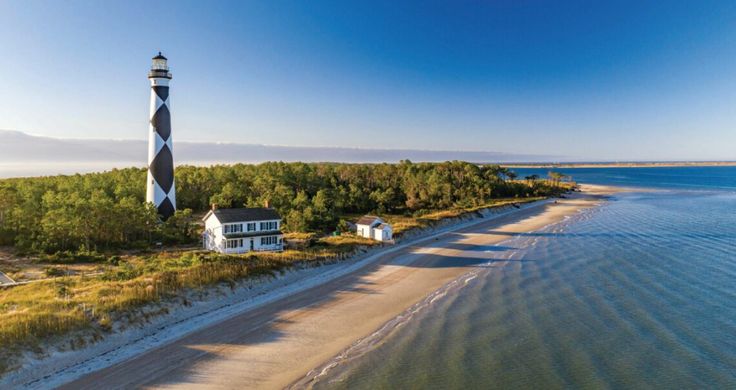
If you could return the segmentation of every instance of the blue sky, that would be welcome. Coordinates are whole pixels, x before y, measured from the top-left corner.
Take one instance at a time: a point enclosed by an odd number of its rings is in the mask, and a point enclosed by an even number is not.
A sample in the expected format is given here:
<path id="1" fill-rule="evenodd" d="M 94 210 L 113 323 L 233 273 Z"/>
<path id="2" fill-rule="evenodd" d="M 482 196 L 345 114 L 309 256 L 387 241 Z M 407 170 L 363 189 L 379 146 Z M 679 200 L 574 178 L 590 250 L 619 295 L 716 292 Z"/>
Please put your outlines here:
<path id="1" fill-rule="evenodd" d="M 277 1 L 229 2 L 139 1 L 102 2 L 0 1 L 0 128 L 56 137 L 145 139 L 147 132 L 149 88 L 146 73 L 152 56 L 160 49 L 169 58 L 172 71 L 172 121 L 175 140 L 236 142 L 304 146 L 335 146 L 489 151 L 553 155 L 580 160 L 736 159 L 736 1 L 665 2 L 517 1 L 429 1 L 413 2 Z"/>

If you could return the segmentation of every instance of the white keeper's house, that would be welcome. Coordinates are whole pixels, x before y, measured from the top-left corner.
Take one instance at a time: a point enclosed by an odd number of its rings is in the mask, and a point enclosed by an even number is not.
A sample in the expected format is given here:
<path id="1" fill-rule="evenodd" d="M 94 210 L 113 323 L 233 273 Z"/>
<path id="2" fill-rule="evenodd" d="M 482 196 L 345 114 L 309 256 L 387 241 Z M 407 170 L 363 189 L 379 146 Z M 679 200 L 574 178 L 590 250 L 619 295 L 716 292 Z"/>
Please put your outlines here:
<path id="1" fill-rule="evenodd" d="M 380 217 L 367 215 L 360 218 L 356 223 L 356 229 L 357 235 L 379 241 L 392 241 L 392 229 L 391 225 L 382 220 Z"/>
<path id="2" fill-rule="evenodd" d="M 283 234 L 280 230 L 282 221 L 280 216 L 273 208 L 238 208 L 222 209 L 214 207 L 204 216 L 205 229 L 203 235 L 203 245 L 205 249 L 225 253 L 243 253 L 251 251 L 283 251 Z"/>

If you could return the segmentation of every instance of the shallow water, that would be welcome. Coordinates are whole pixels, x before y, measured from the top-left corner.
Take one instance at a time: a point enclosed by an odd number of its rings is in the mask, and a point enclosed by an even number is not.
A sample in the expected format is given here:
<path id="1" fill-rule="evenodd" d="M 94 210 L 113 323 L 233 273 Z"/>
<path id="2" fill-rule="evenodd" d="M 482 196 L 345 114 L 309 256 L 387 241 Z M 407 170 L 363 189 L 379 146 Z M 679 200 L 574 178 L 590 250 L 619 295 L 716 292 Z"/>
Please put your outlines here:
<path id="1" fill-rule="evenodd" d="M 332 369 L 315 383 L 316 388 L 651 388 L 736 388 L 736 192 L 705 186 L 694 191 L 677 189 L 620 194 L 598 208 L 586 210 L 564 222 L 533 233 L 513 236 L 500 249 L 487 251 L 490 264 L 438 296 L 362 354 Z M 727 183 L 715 187 L 729 188 Z"/>

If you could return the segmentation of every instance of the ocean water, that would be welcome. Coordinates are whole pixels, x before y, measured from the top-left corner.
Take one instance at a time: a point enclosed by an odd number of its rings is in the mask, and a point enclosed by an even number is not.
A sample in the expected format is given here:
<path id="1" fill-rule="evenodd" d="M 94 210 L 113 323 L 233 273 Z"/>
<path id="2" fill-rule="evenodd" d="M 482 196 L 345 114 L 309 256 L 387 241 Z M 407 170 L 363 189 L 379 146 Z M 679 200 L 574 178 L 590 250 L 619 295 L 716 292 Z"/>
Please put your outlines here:
<path id="1" fill-rule="evenodd" d="M 556 225 L 532 233 L 512 236 L 500 246 L 508 249 L 488 251 L 489 265 L 467 275 L 419 306 L 379 341 L 334 367 L 314 383 L 314 388 L 387 389 L 471 389 L 644 388 L 736 388 L 736 189 L 736 168 L 658 168 L 642 171 L 626 169 L 623 174 L 614 170 L 587 172 L 585 178 L 572 172 L 576 181 L 620 185 L 656 188 L 617 195 L 599 207 L 587 210 Z"/>

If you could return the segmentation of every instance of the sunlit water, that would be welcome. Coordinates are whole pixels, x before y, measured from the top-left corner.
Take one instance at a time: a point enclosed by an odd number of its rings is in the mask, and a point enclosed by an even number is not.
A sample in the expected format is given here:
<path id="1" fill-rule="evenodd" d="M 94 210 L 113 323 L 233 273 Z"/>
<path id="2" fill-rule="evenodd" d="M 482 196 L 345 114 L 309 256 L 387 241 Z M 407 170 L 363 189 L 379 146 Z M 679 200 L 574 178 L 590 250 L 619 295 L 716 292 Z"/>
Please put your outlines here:
<path id="1" fill-rule="evenodd" d="M 734 167 L 723 181 L 696 187 L 697 178 L 685 175 L 684 185 L 652 184 L 661 190 L 617 195 L 612 200 L 544 230 L 514 237 L 501 245 L 506 249 L 486 251 L 493 267 L 487 267 L 466 278 L 420 310 L 370 348 L 328 371 L 316 381 L 315 388 L 435 388 L 439 389 L 492 388 L 736 388 L 736 193 L 728 189 L 736 173 Z M 671 189 L 689 187 L 696 190 Z"/>

